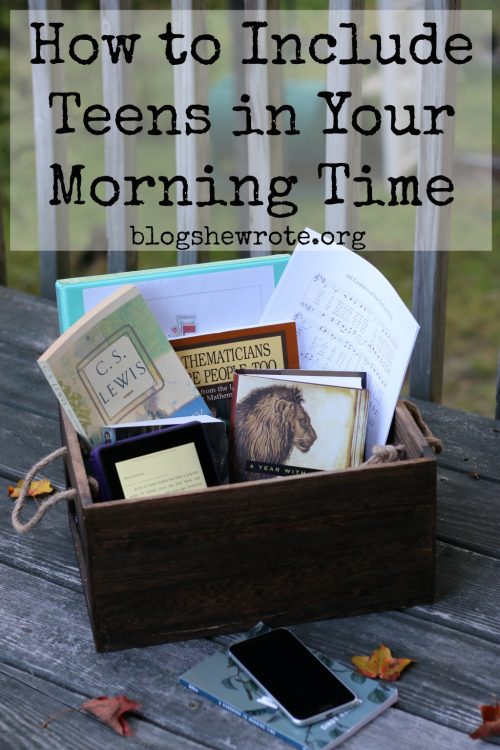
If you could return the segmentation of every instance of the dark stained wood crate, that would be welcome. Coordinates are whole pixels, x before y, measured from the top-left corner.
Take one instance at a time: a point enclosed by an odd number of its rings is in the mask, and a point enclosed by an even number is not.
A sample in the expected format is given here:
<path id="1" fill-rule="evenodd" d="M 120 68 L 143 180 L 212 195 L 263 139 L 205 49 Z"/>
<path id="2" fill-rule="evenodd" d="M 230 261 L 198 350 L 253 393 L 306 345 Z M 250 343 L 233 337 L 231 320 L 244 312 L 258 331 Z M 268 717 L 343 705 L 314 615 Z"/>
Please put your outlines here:
<path id="1" fill-rule="evenodd" d="M 68 476 L 79 497 L 70 506 L 69 516 L 97 650 L 104 651 L 243 630 L 261 620 L 277 625 L 398 608 L 433 601 L 434 584 L 436 462 L 403 402 L 398 403 L 393 426 L 393 439 L 406 445 L 407 460 L 391 464 L 216 487 L 192 493 L 100 503 L 93 503 L 76 433 L 66 418 L 61 414 L 62 437 L 69 450 Z"/>

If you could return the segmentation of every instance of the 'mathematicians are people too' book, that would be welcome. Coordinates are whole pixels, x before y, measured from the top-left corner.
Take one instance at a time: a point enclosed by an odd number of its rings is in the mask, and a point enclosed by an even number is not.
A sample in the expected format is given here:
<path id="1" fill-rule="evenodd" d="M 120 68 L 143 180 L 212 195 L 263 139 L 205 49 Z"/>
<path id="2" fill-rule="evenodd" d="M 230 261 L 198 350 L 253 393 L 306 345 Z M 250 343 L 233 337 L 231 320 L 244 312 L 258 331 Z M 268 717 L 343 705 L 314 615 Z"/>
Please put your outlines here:
<path id="1" fill-rule="evenodd" d="M 105 424 L 178 416 L 209 414 L 209 410 L 140 293 L 133 285 L 125 285 L 95 306 L 60 336 L 37 361 L 76 430 L 95 444 L 101 442 L 101 429 Z"/>
<path id="2" fill-rule="evenodd" d="M 289 476 L 320 470 L 334 470 L 358 465 L 362 462 L 366 435 L 369 396 L 367 389 L 296 380 L 283 380 L 281 375 L 277 377 L 235 373 L 230 433 L 230 479 L 234 482 Z"/>
<path id="3" fill-rule="evenodd" d="M 272 370 L 279 368 L 295 368 L 299 366 L 298 348 L 295 321 L 279 323 L 273 323 L 237 328 L 229 330 L 171 339 L 172 345 L 214 415 L 229 422 L 230 415 L 234 369 L 245 368 Z"/>
<path id="4" fill-rule="evenodd" d="M 302 750 L 331 750 L 378 716 L 398 700 L 398 692 L 396 688 L 358 674 L 351 668 L 317 653 L 319 658 L 353 691 L 361 702 L 356 706 L 323 722 L 319 722 L 306 726 L 298 726 L 292 723 L 268 695 L 247 676 L 225 653 L 217 652 L 200 664 L 192 668 L 180 677 L 181 684 L 263 730 Z M 371 744 L 368 739 L 366 746 L 368 750 Z"/>

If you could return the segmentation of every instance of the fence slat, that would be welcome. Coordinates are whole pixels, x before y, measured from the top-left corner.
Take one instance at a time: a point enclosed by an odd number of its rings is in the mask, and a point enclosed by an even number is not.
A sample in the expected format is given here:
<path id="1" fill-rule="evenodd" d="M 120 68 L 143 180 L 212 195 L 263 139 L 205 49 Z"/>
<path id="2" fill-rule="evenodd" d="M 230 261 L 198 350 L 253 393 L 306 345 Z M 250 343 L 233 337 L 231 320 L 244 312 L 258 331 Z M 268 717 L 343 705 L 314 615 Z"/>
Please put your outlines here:
<path id="1" fill-rule="evenodd" d="M 191 231 L 199 228 L 199 208 L 195 205 L 198 199 L 198 184 L 196 180 L 199 165 L 197 137 L 191 138 L 184 136 L 175 136 L 176 174 L 185 176 L 189 185 L 191 206 L 177 207 L 177 231 Z M 175 104 L 178 111 L 185 112 L 188 106 L 196 101 L 196 78 L 195 62 L 190 54 L 182 65 L 174 65 L 174 92 Z M 172 24 L 177 33 L 184 35 L 187 40 L 192 40 L 194 32 L 194 22 L 193 3 L 189 0 L 172 0 Z M 193 263 L 197 261 L 197 250 L 178 250 L 177 255 L 177 264 Z M 177 185 L 178 202 L 181 198 L 181 186 Z"/>
<path id="2" fill-rule="evenodd" d="M 47 108 L 49 92 L 64 90 L 61 82 L 62 74 L 59 65 L 31 65 L 33 97 L 35 159 L 36 171 L 40 279 L 40 295 L 51 299 L 55 298 L 55 282 L 57 278 L 68 275 L 69 257 L 67 251 L 69 247 L 67 214 L 66 205 L 51 206 L 47 199 L 52 190 L 50 164 L 57 162 L 65 169 L 65 150 L 63 141 L 55 137 L 54 110 Z M 29 23 L 35 22 L 48 23 L 48 3 L 41 0 L 28 0 Z M 35 55 L 33 34 L 31 36 L 31 51 Z M 51 3 L 51 7 L 56 8 L 56 3 Z"/>
<path id="3" fill-rule="evenodd" d="M 138 254 L 131 249 L 129 226 L 135 223 L 136 211 L 134 207 L 118 203 L 106 209 L 106 225 L 108 249 L 108 272 L 117 272 L 136 267 Z M 127 94 L 131 88 L 132 68 L 125 63 L 122 56 L 119 63 L 113 64 L 109 57 L 102 55 L 102 64 L 103 103 L 113 113 L 124 103 L 133 100 Z M 104 137 L 104 156 L 106 173 L 113 175 L 120 184 L 124 184 L 123 179 L 126 174 L 134 174 L 133 166 L 134 160 L 133 140 L 113 127 Z M 126 6 L 118 0 L 101 0 L 101 33 L 116 35 L 127 32 Z"/>
<path id="4" fill-rule="evenodd" d="M 448 257 L 451 206 L 440 207 L 425 202 L 416 212 L 415 248 L 413 290 L 413 313 L 421 327 L 411 362 L 410 379 L 410 396 L 440 402 L 442 393 L 444 357 Z M 431 139 L 420 136 L 418 179 L 420 184 L 425 184 L 435 174 L 451 175 L 453 163 L 454 127 L 451 120 L 445 138 Z M 444 102 L 453 104 L 456 97 L 456 66 L 443 66 L 426 65 L 422 73 L 422 86 L 421 103 L 439 106 Z M 459 10 L 460 0 L 435 0 L 426 4 L 426 20 L 432 21 L 435 11 Z M 438 36 L 447 37 L 457 31 L 458 13 L 448 13 L 447 24 L 438 24 Z"/>
<path id="5" fill-rule="evenodd" d="M 361 155 L 361 137 L 350 125 L 353 111 L 361 102 L 361 65 L 328 65 L 326 88 L 329 92 L 352 91 L 352 96 L 343 106 L 339 119 L 340 124 L 349 131 L 344 135 L 325 135 L 325 162 L 330 163 L 342 162 L 350 164 L 351 174 L 359 174 Z M 341 194 L 346 198 L 343 203 L 325 206 L 325 229 L 329 231 L 344 230 L 352 233 L 356 228 L 356 219 L 357 209 L 353 204 L 356 199 L 356 190 L 357 184 L 343 176 L 338 176 L 338 182 Z M 358 31 L 358 38 L 362 38 L 363 30 L 363 16 L 364 4 L 363 0 L 329 0 L 329 33 L 338 38 L 338 23 L 357 23 Z M 336 53 L 338 57 L 348 57 L 350 52 L 348 34 L 340 36 L 337 42 Z M 329 177 L 325 175 L 325 197 L 330 196 Z M 326 127 L 332 126 L 327 113 Z"/>
<path id="6" fill-rule="evenodd" d="M 247 145 L 248 161 L 248 174 L 254 175 L 257 179 L 261 192 L 269 190 L 271 171 L 270 137 L 266 133 L 269 127 L 267 118 L 268 114 L 266 107 L 269 102 L 268 75 L 268 65 L 245 65 L 245 93 L 251 98 L 247 105 L 251 107 L 253 127 L 263 131 L 264 135 L 250 134 L 244 137 Z M 271 230 L 271 218 L 267 212 L 266 204 L 261 206 L 249 206 L 249 230 L 267 232 L 266 237 L 260 246 L 254 249 L 250 249 L 250 256 L 262 256 L 270 253 L 270 244 L 267 238 Z M 245 20 L 263 22 L 267 21 L 266 0 L 252 0 L 245 3 Z M 250 34 L 245 36 L 245 48 L 244 53 L 246 58 L 251 56 Z M 259 52 L 261 56 L 266 57 L 265 45 L 263 43 Z"/>
<path id="7" fill-rule="evenodd" d="M 5 229 L 3 216 L 4 208 L 3 203 L 2 196 L 0 193 L 0 285 L 7 285 L 6 257 L 6 248 Z"/>

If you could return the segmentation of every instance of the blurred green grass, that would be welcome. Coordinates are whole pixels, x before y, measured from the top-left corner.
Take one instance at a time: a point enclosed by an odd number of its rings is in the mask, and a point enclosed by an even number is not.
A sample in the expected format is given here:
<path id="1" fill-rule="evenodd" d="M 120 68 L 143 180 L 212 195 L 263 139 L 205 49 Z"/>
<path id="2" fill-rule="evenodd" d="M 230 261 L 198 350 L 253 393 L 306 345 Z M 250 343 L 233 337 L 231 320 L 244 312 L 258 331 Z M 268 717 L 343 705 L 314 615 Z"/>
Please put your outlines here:
<path id="1" fill-rule="evenodd" d="M 500 255 L 500 224 L 499 187 L 495 181 L 493 195 L 493 252 L 456 252 L 450 254 L 449 267 L 444 384 L 443 401 L 446 405 L 489 416 L 494 413 L 496 371 L 500 344 Z M 7 9 L 4 5 L 0 10 L 0 114 L 0 184 L 3 188 L 4 203 L 7 198 L 9 163 L 8 130 L 9 122 L 8 92 L 9 88 L 7 31 L 8 21 Z M 412 253 L 386 251 L 367 254 L 368 258 L 385 274 L 398 290 L 407 303 L 411 304 L 412 269 L 413 263 Z M 6 252 L 7 282 L 11 287 L 38 294 L 39 284 L 38 257 L 36 252 L 11 252 Z M 71 253 L 70 275 L 82 275 L 105 271 L 104 260 L 100 254 L 87 255 L 84 268 L 81 254 Z M 495 68 L 493 76 L 493 154 L 500 154 L 500 72 Z M 175 252 L 158 252 L 139 252 L 139 264 L 141 268 L 172 265 L 176 262 Z M 471 1 L 462 5 L 475 8 L 492 8 L 491 2 Z M 500 6 L 494 8 L 494 27 L 499 28 Z M 228 253 L 211 252 L 210 259 L 231 257 Z M 5 233 L 8 238 L 9 222 L 8 211 L 4 208 Z M 307 223 L 314 226 L 312 217 Z"/>

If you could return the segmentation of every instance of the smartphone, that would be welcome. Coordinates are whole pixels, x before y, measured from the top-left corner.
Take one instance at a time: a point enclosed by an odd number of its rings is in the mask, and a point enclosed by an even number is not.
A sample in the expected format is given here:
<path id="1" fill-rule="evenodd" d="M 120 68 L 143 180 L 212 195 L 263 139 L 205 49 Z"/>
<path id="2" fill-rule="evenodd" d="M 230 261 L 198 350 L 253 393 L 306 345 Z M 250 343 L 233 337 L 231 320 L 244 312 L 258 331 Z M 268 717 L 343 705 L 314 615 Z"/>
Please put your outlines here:
<path id="1" fill-rule="evenodd" d="M 324 720 L 334 715 L 357 705 L 361 702 L 351 690 L 297 638 L 285 628 L 277 628 L 264 634 L 230 645 L 228 652 L 230 657 L 267 693 L 272 697 L 291 721 L 300 726 Z"/>

